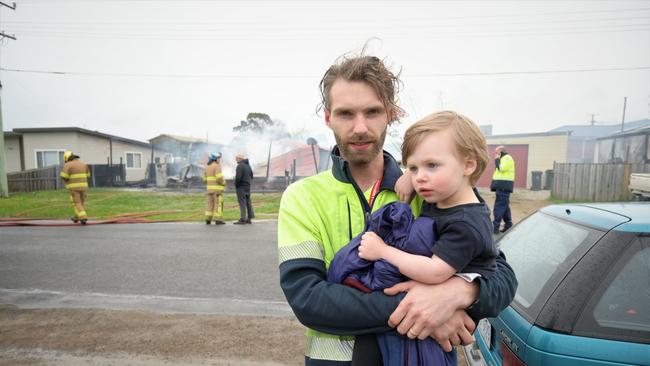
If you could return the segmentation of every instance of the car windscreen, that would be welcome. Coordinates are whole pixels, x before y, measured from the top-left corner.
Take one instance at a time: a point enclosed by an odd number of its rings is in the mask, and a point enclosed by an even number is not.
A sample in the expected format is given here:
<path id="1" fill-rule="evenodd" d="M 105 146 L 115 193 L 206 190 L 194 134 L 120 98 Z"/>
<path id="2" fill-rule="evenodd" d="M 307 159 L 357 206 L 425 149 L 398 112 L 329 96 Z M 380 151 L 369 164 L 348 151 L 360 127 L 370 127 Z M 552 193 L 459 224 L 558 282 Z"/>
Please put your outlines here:
<path id="1" fill-rule="evenodd" d="M 595 229 L 577 224 L 548 215 L 542 212 L 537 212 L 518 224 L 497 243 L 506 255 L 508 263 L 512 266 L 519 283 L 513 305 L 524 317 L 533 322 L 542 307 L 552 292 L 565 275 L 584 254 L 604 233 Z"/>

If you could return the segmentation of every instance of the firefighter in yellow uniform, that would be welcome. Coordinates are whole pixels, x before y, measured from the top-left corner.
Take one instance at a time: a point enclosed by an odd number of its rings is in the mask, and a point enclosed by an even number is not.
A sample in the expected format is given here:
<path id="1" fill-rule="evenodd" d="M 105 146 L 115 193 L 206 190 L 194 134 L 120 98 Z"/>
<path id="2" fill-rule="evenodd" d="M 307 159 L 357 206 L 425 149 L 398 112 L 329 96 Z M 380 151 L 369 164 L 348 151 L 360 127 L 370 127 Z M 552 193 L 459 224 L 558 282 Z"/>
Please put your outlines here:
<path id="1" fill-rule="evenodd" d="M 85 203 L 88 187 L 88 183 L 87 179 L 90 177 L 90 173 L 88 165 L 79 160 L 79 156 L 75 155 L 72 151 L 66 151 L 64 154 L 64 166 L 60 174 L 70 195 L 70 199 L 74 209 L 74 216 L 70 218 L 75 223 L 79 222 L 83 225 L 85 225 L 87 221 L 87 214 L 85 208 Z"/>
<path id="2" fill-rule="evenodd" d="M 220 165 L 221 153 L 210 153 L 208 164 L 204 172 L 204 180 L 206 183 L 206 197 L 207 207 L 205 213 L 205 218 L 206 224 L 210 224 L 213 219 L 216 225 L 225 224 L 223 220 L 223 193 L 226 183 L 221 170 Z"/>

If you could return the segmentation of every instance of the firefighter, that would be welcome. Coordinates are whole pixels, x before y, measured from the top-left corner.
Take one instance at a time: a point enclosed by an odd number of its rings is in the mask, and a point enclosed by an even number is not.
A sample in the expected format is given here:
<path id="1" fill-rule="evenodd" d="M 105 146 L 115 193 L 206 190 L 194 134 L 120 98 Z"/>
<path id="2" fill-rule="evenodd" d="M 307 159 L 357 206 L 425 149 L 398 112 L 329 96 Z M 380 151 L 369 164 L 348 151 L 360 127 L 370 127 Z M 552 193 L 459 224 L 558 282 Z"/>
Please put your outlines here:
<path id="1" fill-rule="evenodd" d="M 221 153 L 210 153 L 208 164 L 204 172 L 204 180 L 206 183 L 206 197 L 207 207 L 205 213 L 205 220 L 207 225 L 209 225 L 213 219 L 216 225 L 226 224 L 223 220 L 223 193 L 226 183 L 221 170 L 220 165 Z"/>
<path id="2" fill-rule="evenodd" d="M 79 222 L 83 225 L 85 225 L 87 221 L 87 214 L 85 208 L 85 203 L 88 187 L 88 182 L 87 180 L 90 176 L 90 171 L 88 165 L 79 160 L 79 156 L 75 155 L 72 151 L 66 151 L 64 154 L 64 165 L 60 175 L 64 182 L 66 188 L 69 192 L 71 201 L 74 209 L 74 215 L 70 218 L 75 223 Z"/>

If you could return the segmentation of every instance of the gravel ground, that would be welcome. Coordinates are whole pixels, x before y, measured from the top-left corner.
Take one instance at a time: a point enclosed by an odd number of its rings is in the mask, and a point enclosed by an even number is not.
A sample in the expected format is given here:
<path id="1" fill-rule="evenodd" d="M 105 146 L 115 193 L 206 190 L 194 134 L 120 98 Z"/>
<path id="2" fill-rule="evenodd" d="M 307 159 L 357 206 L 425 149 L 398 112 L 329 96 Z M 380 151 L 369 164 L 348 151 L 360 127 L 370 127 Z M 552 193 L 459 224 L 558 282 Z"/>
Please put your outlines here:
<path id="1" fill-rule="evenodd" d="M 0 365 L 168 365 L 299 365 L 303 362 L 302 350 L 304 330 L 296 320 L 289 318 L 211 315 L 160 314 L 151 312 L 90 309 L 22 309 L 12 306 L 1 306 L 0 311 Z"/>

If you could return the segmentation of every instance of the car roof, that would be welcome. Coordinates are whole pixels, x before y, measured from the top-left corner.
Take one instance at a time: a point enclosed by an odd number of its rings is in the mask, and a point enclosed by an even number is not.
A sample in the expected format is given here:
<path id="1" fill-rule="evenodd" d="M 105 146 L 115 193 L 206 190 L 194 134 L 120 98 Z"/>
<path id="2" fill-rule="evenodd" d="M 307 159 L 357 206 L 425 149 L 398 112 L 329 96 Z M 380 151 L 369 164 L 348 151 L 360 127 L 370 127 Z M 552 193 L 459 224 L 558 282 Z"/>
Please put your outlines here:
<path id="1" fill-rule="evenodd" d="M 619 202 L 615 203 L 599 203 L 577 204 L 567 204 L 546 206 L 540 210 L 543 212 L 558 217 L 604 230 L 612 230 L 630 232 L 650 233 L 650 203 L 642 202 Z"/>

